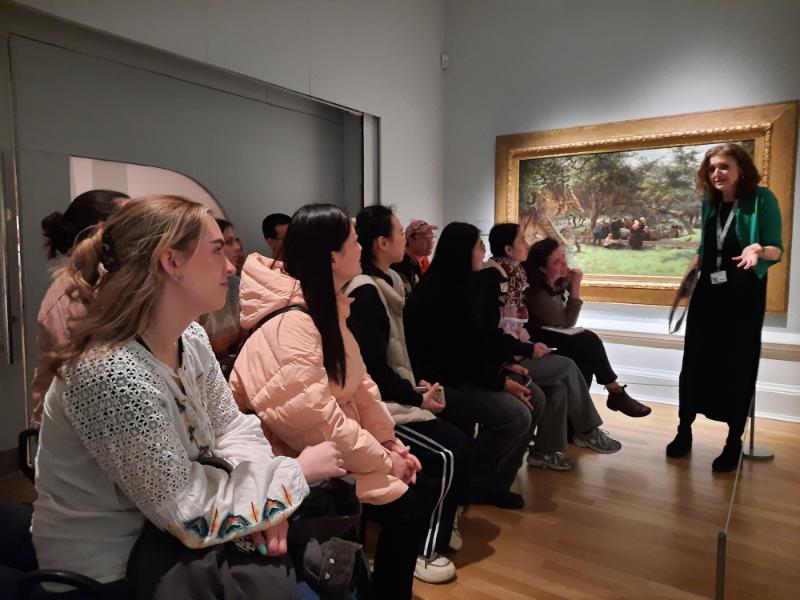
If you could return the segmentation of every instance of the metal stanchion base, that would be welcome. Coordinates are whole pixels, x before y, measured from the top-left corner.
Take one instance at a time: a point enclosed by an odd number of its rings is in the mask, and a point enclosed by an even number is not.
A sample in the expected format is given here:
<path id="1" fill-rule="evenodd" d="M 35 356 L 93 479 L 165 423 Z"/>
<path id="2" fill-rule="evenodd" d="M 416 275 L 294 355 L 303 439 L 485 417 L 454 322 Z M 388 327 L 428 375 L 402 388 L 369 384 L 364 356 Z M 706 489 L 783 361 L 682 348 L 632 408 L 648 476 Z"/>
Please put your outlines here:
<path id="1" fill-rule="evenodd" d="M 766 461 L 774 459 L 774 453 L 766 448 L 756 446 L 751 449 L 749 445 L 745 445 L 743 449 L 743 454 L 745 458 L 758 461 Z"/>
<path id="2" fill-rule="evenodd" d="M 716 572 L 715 585 L 715 591 L 714 600 L 724 600 L 726 557 L 726 550 L 727 534 L 723 531 L 719 531 L 717 539 Z"/>

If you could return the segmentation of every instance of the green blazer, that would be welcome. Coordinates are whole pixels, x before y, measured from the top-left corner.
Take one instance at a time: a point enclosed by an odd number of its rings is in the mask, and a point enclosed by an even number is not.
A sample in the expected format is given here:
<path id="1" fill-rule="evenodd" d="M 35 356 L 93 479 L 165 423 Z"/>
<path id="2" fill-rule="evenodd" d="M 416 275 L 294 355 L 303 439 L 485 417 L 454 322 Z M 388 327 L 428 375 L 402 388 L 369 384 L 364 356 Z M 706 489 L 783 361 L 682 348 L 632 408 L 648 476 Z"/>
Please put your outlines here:
<path id="1" fill-rule="evenodd" d="M 773 193 L 766 187 L 759 187 L 748 197 L 740 198 L 735 217 L 735 232 L 742 248 L 757 242 L 763 246 L 774 246 L 780 248 L 783 252 L 781 215 L 777 200 Z M 702 218 L 701 241 L 698 253 L 701 257 L 701 265 L 706 224 L 710 218 L 714 218 L 717 213 L 717 207 L 706 200 L 702 204 Z M 778 262 L 760 258 L 753 270 L 759 278 L 763 278 L 766 274 L 769 267 Z"/>

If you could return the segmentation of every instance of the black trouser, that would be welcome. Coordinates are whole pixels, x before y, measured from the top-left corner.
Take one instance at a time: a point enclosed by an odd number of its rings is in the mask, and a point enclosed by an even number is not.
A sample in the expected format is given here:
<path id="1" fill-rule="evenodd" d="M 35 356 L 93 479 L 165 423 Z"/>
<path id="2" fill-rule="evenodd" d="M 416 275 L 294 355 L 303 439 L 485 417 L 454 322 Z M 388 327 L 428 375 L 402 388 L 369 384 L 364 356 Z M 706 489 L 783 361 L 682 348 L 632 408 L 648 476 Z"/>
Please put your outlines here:
<path id="1" fill-rule="evenodd" d="M 416 565 L 419 543 L 427 526 L 424 502 L 415 491 L 409 489 L 404 495 L 390 503 L 381 505 L 364 504 L 363 509 L 368 520 L 378 523 L 381 527 L 374 559 L 373 574 L 372 600 L 409 600 L 412 596 L 413 573 Z"/>
<path id="2" fill-rule="evenodd" d="M 441 418 L 435 420 L 397 425 L 396 432 L 398 438 L 411 446 L 412 452 L 420 461 L 423 470 L 418 474 L 414 490 L 425 500 L 428 516 L 427 531 L 420 546 L 420 554 L 429 558 L 434 551 L 443 551 L 447 549 L 453 528 L 457 507 L 468 503 L 469 497 L 470 472 L 472 440 L 453 424 Z"/>
<path id="3" fill-rule="evenodd" d="M 617 376 L 611 366 L 602 340 L 593 332 L 589 330 L 573 335 L 566 334 L 544 329 L 538 329 L 534 335 L 534 341 L 543 343 L 551 347 L 557 348 L 556 354 L 568 357 L 574 361 L 580 370 L 586 382 L 587 388 L 591 386 L 593 377 L 596 377 L 598 384 L 607 385 L 617 380 Z"/>
<path id="4" fill-rule="evenodd" d="M 438 416 L 455 425 L 470 439 L 474 439 L 475 435 L 476 415 L 476 410 L 469 397 L 460 390 L 456 388 L 448 386 L 443 386 L 445 397 L 445 407 Z"/>

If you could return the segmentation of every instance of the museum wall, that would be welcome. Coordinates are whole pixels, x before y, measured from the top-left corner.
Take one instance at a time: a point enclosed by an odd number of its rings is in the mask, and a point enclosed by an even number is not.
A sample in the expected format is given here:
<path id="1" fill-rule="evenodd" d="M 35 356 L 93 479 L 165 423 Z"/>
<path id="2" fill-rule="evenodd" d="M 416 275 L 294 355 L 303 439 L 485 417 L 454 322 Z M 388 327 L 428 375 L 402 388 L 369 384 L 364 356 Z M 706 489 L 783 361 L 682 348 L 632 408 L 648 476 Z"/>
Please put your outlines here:
<path id="1" fill-rule="evenodd" d="M 436 0 L 398 0 L 374 2 L 370 0 L 295 0 L 291 2 L 239 0 L 216 2 L 212 0 L 74 0 L 19 0 L 24 4 L 57 16 L 327 101 L 380 117 L 380 191 L 382 203 L 396 205 L 402 221 L 418 218 L 442 222 L 443 173 L 443 73 L 438 62 L 444 37 L 443 3 Z"/>
<path id="2" fill-rule="evenodd" d="M 445 76 L 445 220 L 467 220 L 487 232 L 494 221 L 494 177 L 495 137 L 499 135 L 578 126 L 800 99 L 800 39 L 795 28 L 800 21 L 800 3 L 789 1 L 748 1 L 665 0 L 657 3 L 628 0 L 589 2 L 579 0 L 497 1 L 450 0 L 445 5 L 445 50 L 451 61 Z M 614 344 L 608 349 L 622 381 L 632 383 L 633 394 L 655 401 L 676 402 L 681 350 Z M 783 360 L 762 360 L 758 392 L 759 413 L 800 420 L 800 363 Z M 666 334 L 667 308 L 586 303 L 580 323 L 599 329 Z M 800 344 L 800 243 L 794 244 L 787 315 L 768 315 L 764 341 L 785 344 Z M 794 210 L 793 239 L 800 242 L 800 210 Z M 800 191 L 796 181 L 795 202 Z"/>

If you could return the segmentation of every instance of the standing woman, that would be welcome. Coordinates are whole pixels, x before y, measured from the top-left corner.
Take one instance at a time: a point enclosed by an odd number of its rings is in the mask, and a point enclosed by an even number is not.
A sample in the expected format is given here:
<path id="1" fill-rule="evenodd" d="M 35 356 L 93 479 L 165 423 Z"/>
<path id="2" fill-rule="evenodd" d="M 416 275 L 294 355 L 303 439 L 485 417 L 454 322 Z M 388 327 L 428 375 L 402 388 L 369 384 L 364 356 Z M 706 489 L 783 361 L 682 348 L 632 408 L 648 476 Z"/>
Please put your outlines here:
<path id="1" fill-rule="evenodd" d="M 50 354 L 56 346 L 66 341 L 69 321 L 83 316 L 85 312 L 84 304 L 71 299 L 66 292 L 68 278 L 61 276 L 52 282 L 42 301 L 37 318 L 38 329 L 37 336 L 38 355 L 32 383 L 33 423 L 37 427 L 40 423 L 44 396 L 54 378 L 50 368 Z M 41 223 L 49 259 L 67 256 L 75 244 L 89 236 L 110 217 L 112 213 L 130 198 L 124 193 L 108 190 L 91 190 L 78 195 L 63 213 L 56 211 L 44 218 Z"/>
<path id="2" fill-rule="evenodd" d="M 751 158 L 740 144 L 726 143 L 710 149 L 706 154 L 697 173 L 698 189 L 703 192 L 701 245 L 689 268 L 700 267 L 700 276 L 690 303 L 679 391 L 680 403 L 678 433 L 666 449 L 667 457 L 685 456 L 692 447 L 691 426 L 697 413 L 728 424 L 729 432 L 723 451 L 713 462 L 712 469 L 718 472 L 732 471 L 737 467 L 742 445 L 741 439 L 755 388 L 761 349 L 761 333 L 766 304 L 767 270 L 782 256 L 781 217 L 777 200 L 768 188 L 758 186 L 760 176 Z"/>

